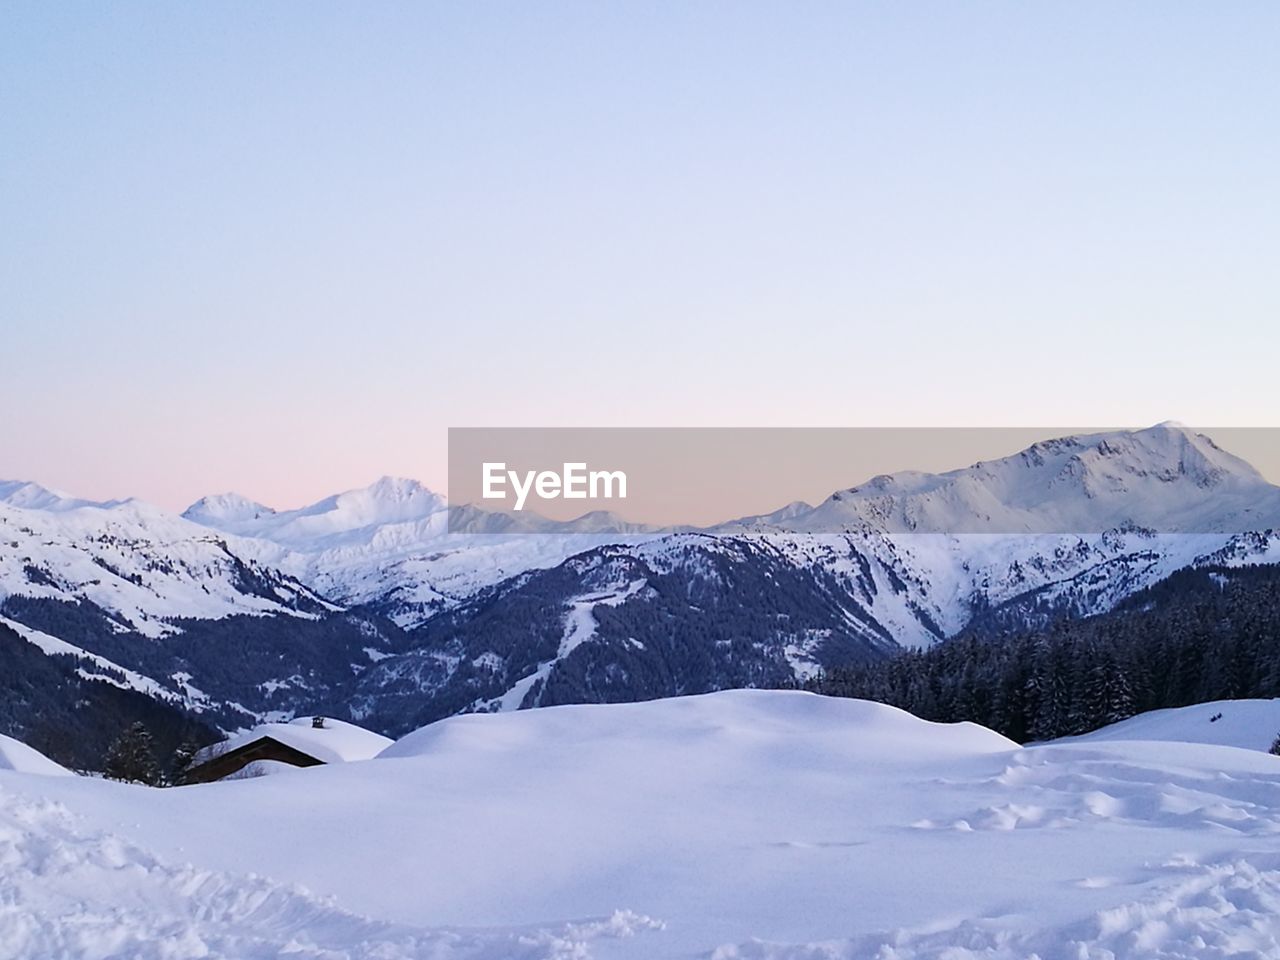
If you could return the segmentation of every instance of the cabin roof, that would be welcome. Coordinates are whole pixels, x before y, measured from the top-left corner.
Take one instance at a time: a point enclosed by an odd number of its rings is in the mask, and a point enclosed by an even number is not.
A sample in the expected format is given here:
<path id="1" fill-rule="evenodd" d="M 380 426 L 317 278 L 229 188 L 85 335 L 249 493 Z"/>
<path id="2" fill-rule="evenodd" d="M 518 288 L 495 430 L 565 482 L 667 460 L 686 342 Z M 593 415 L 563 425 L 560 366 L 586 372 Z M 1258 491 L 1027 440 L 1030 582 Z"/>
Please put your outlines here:
<path id="1" fill-rule="evenodd" d="M 325 763 L 343 762 L 368 759 L 376 756 L 394 741 L 388 738 L 353 724 L 325 717 L 325 727 L 313 728 L 312 717 L 306 716 L 287 723 L 268 723 L 243 731 L 199 751 L 193 760 L 192 767 L 199 766 L 217 757 L 224 756 L 265 737 L 269 738 Z"/>

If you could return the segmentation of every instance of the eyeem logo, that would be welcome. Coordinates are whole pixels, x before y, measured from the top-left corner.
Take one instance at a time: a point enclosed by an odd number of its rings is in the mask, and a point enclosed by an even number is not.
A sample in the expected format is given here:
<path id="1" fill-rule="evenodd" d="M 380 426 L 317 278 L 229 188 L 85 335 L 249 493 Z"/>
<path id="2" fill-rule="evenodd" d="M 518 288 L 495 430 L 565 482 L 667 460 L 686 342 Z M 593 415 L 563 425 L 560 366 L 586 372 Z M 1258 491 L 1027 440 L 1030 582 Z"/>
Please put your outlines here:
<path id="1" fill-rule="evenodd" d="M 508 482 L 515 497 L 514 510 L 521 512 L 531 491 L 540 499 L 625 499 L 627 478 L 623 471 L 589 471 L 585 462 L 565 462 L 561 473 L 549 470 L 520 472 L 507 469 L 506 462 L 483 462 L 482 467 L 483 476 L 482 495 L 484 499 L 506 499 Z"/>

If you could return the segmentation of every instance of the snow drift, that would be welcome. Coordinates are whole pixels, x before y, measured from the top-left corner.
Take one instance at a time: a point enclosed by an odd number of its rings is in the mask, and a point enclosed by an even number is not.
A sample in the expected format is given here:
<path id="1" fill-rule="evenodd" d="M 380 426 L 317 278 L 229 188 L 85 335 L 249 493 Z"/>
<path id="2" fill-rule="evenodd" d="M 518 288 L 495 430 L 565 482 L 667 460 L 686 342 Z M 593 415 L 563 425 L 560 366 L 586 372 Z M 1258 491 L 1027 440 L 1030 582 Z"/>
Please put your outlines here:
<path id="1" fill-rule="evenodd" d="M 1163 741 L 1210 744 L 1268 752 L 1280 733 L 1280 699 L 1252 699 L 1215 701 L 1183 707 L 1150 711 L 1075 738 L 1065 739 L 1057 742 Z"/>
<path id="2" fill-rule="evenodd" d="M 10 737 L 0 735 L 0 770 L 31 774 L 62 776 L 72 776 L 70 772 L 34 749 Z"/>

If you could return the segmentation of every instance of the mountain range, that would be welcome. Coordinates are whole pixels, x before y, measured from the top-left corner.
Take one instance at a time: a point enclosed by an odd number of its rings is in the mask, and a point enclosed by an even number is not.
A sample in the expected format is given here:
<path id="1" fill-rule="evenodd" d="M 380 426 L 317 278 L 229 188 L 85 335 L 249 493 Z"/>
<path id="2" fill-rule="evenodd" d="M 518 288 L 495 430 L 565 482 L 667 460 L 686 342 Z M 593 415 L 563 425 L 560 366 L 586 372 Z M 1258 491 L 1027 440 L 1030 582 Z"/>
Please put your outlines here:
<path id="1" fill-rule="evenodd" d="M 1190 567 L 1280 563 L 1280 491 L 1248 464 L 1185 427 L 1165 423 L 1143 430 L 1066 437 L 1040 442 L 1016 455 L 940 474 L 898 473 L 835 492 L 819 505 L 792 504 L 777 512 L 697 530 L 655 531 L 597 513 L 566 524 L 529 516 L 520 527 L 478 510 L 450 521 L 446 499 L 412 480 L 388 478 L 296 510 L 278 511 L 232 493 L 202 498 L 178 517 L 136 500 L 93 502 L 21 482 L 0 483 L 0 656 L 43 655 L 62 685 L 45 697 L 35 688 L 0 715 L 3 731 L 21 734 L 33 711 L 23 703 L 83 697 L 86 683 L 104 683 L 221 730 L 323 708 L 393 735 L 451 713 L 584 701 L 633 700 L 731 687 L 781 685 L 830 667 L 934 645 L 967 629 L 1016 627 L 1103 613 L 1127 597 Z"/>

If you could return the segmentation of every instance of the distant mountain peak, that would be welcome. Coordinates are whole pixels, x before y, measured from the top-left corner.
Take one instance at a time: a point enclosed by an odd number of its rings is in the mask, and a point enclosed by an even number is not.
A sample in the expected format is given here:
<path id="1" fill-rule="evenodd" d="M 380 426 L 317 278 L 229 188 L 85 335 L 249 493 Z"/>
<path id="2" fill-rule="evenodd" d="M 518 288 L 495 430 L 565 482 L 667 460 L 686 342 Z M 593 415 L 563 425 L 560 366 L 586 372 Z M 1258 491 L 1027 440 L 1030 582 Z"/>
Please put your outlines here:
<path id="1" fill-rule="evenodd" d="M 376 498 L 400 501 L 422 496 L 437 497 L 432 491 L 416 479 L 384 475 L 364 489 Z"/>
<path id="2" fill-rule="evenodd" d="M 1013 455 L 938 474 L 907 471 L 875 477 L 858 486 L 837 492 L 810 514 L 781 520 L 788 528 L 812 531 L 837 530 L 864 524 L 888 532 L 996 533 L 1097 532 L 1129 524 L 1166 532 L 1240 529 L 1280 517 L 1280 488 L 1273 487 L 1252 465 L 1218 447 L 1210 438 L 1174 421 L 1139 429 L 1067 436 L 1040 441 Z"/>
<path id="3" fill-rule="evenodd" d="M 218 522 L 242 522 L 254 520 L 276 514 L 275 510 L 234 492 L 202 497 L 186 509 L 181 515 L 184 519 L 210 526 L 216 526 Z"/>
<path id="4" fill-rule="evenodd" d="M 40 509 L 47 503 L 53 500 L 66 500 L 71 498 L 64 494 L 58 493 L 33 482 L 17 480 L 19 481 L 0 481 L 0 502 L 4 502 L 18 507 Z"/>
<path id="5" fill-rule="evenodd" d="M 1145 429 L 1107 434 L 1092 438 L 1076 456 L 1087 472 L 1113 481 L 1122 476 L 1152 477 L 1167 483 L 1184 480 L 1203 488 L 1215 487 L 1233 478 L 1248 483 L 1267 483 L 1251 464 L 1221 449 L 1208 437 L 1171 420 Z"/>
<path id="6" fill-rule="evenodd" d="M 124 501 L 109 501 L 99 502 L 75 497 L 64 492 L 52 489 L 31 481 L 0 481 L 0 503 L 23 509 L 46 511 L 63 511 L 72 510 L 82 507 L 98 507 L 109 508 L 117 505 Z"/>
<path id="7" fill-rule="evenodd" d="M 445 508 L 445 500 L 416 479 L 388 476 L 383 476 L 366 487 L 349 490 L 324 499 L 297 512 L 301 515 L 316 516 L 327 514 L 345 516 L 343 522 L 363 526 L 374 523 L 402 522 L 422 519 Z"/>
<path id="8" fill-rule="evenodd" d="M 288 548 L 308 552 L 335 546 L 372 542 L 382 528 L 428 521 L 442 513 L 446 506 L 445 499 L 418 481 L 408 478 L 384 476 L 367 486 L 335 494 L 298 509 L 277 511 L 235 494 L 203 498 L 184 513 L 185 518 L 225 532 L 267 540 Z"/>

